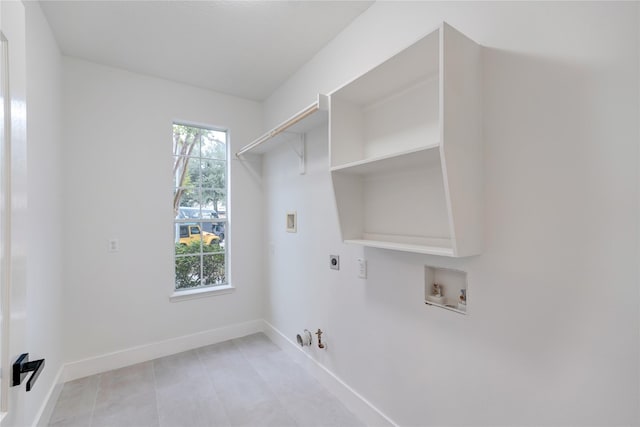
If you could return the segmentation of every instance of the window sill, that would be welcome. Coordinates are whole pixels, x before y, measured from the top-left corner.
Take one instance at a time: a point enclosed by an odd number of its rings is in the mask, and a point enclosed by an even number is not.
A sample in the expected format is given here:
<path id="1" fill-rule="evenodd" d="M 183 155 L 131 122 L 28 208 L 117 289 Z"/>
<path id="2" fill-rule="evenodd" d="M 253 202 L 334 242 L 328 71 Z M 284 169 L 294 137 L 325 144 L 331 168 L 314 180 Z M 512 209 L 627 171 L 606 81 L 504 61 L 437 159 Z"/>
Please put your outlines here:
<path id="1" fill-rule="evenodd" d="M 175 291 L 171 294 L 169 298 L 171 302 L 175 302 L 194 299 L 226 294 L 231 293 L 235 291 L 234 287 L 230 285 L 222 285 L 224 286 L 219 286 L 195 289 L 193 290 Z"/>

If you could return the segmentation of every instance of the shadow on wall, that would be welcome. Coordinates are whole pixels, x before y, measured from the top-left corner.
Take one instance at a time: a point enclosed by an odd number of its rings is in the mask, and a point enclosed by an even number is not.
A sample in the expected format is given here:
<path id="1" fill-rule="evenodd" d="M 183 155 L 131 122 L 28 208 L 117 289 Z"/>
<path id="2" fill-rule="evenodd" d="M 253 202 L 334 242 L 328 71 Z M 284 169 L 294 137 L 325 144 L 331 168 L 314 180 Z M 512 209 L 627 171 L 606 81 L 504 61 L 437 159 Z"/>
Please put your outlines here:
<path id="1" fill-rule="evenodd" d="M 598 227 L 599 215 L 594 215 L 600 203 L 593 190 L 601 186 L 600 176 L 605 173 L 600 162 L 605 151 L 600 127 L 593 124 L 600 120 L 593 106 L 598 102 L 593 82 L 598 79 L 598 71 L 586 64 L 560 59 L 543 58 L 502 50 L 486 48 L 484 57 L 485 191 L 485 250 L 478 263 L 493 284 L 503 284 L 491 293 L 482 293 L 487 299 L 514 310 L 509 315 L 515 316 L 523 333 L 539 333 L 538 315 L 552 316 L 570 301 L 577 304 L 591 273 L 584 266 L 594 265 L 593 249 L 603 237 Z M 546 308 L 534 315 L 513 302 L 520 301 Z"/>
<path id="2" fill-rule="evenodd" d="M 394 387 L 394 394 L 408 396 L 402 404 L 407 415 L 416 408 L 432 404 L 443 411 L 451 400 L 461 407 L 476 408 L 477 423 L 494 423 L 505 416 L 498 407 L 478 405 L 478 395 L 488 402 L 501 402 L 520 418 L 510 422 L 553 419 L 559 412 L 540 413 L 538 408 L 551 407 L 555 398 L 568 402 L 564 414 L 579 414 L 583 402 L 603 400 L 602 392 L 579 385 L 586 378 L 598 382 L 617 369 L 598 355 L 586 356 L 596 341 L 612 349 L 638 338 L 612 334 L 600 336 L 605 329 L 624 323 L 614 316 L 632 316 L 638 308 L 628 308 L 628 301 L 637 301 L 637 288 L 624 283 L 636 273 L 628 255 L 634 253 L 634 233 L 623 234 L 625 224 L 634 224 L 635 200 L 629 174 L 636 169 L 637 156 L 629 130 L 632 122 L 620 112 L 626 107 L 617 106 L 626 96 L 622 82 L 631 81 L 621 71 L 563 58 L 547 58 L 485 47 L 484 58 L 485 226 L 485 246 L 482 256 L 453 259 L 365 248 L 370 273 L 363 290 L 367 301 L 351 329 L 373 331 L 371 338 L 386 337 L 361 372 L 374 371 L 378 374 L 371 389 Z M 469 272 L 468 316 L 424 306 L 424 265 L 456 268 Z M 464 390 L 450 383 L 464 371 Z M 535 394 L 533 390 L 556 390 L 551 394 Z M 372 401 L 385 401 L 372 390 Z M 460 414 L 461 424 L 470 421 Z M 603 298 L 603 283 L 608 287 Z"/>
<path id="3" fill-rule="evenodd" d="M 515 327 L 524 336 L 534 336 L 538 339 L 494 342 L 505 351 L 515 351 L 522 362 L 531 361 L 538 366 L 541 358 L 553 364 L 555 345 L 565 346 L 568 338 L 585 329 L 585 319 L 594 319 L 593 307 L 601 303 L 610 304 L 613 313 L 625 304 L 624 294 L 612 287 L 608 291 L 609 297 L 602 299 L 602 283 L 623 282 L 633 274 L 631 263 L 625 266 L 624 261 L 632 241 L 616 223 L 633 223 L 634 199 L 620 189 L 629 188 L 629 172 L 634 170 L 634 159 L 629 158 L 631 140 L 624 135 L 629 122 L 614 111 L 628 89 L 614 80 L 627 81 L 622 70 L 608 69 L 577 60 L 546 58 L 487 48 L 484 59 L 485 189 L 486 247 L 483 255 L 476 261 L 479 292 L 474 297 L 474 309 L 479 314 L 499 305 L 501 316 L 486 314 L 496 338 L 512 335 Z"/>
<path id="4" fill-rule="evenodd" d="M 249 178 L 256 186 L 262 188 L 262 161 L 261 156 L 250 153 L 248 154 L 244 154 L 241 159 L 236 156 L 234 151 L 231 155 L 231 161 L 232 167 L 241 167 L 246 171 Z"/>
<path id="5" fill-rule="evenodd" d="M 365 257 L 369 259 L 370 276 L 366 289 L 367 305 L 382 308 L 389 318 L 380 320 L 414 328 L 410 323 L 415 316 L 424 317 L 429 311 L 424 309 L 424 265 L 462 269 L 469 273 L 469 309 L 475 330 L 493 331 L 489 334 L 480 333 L 480 344 L 524 364 L 540 365 L 540 358 L 552 360 L 555 343 L 566 340 L 566 334 L 582 327 L 579 323 L 594 308 L 589 289 L 596 286 L 593 275 L 602 275 L 597 266 L 608 229 L 602 221 L 602 200 L 611 197 L 602 185 L 603 176 L 611 172 L 611 164 L 603 170 L 602 159 L 609 156 L 602 125 L 596 125 L 601 119 L 594 107 L 602 96 L 593 82 L 601 78 L 601 71 L 590 65 L 563 59 L 545 58 L 485 47 L 484 54 L 485 223 L 485 246 L 482 256 L 453 259 L 370 249 L 365 249 Z M 451 315 L 437 316 L 438 326 L 465 340 L 475 341 L 470 329 L 449 321 Z M 569 302 L 577 316 L 567 319 L 565 307 Z M 536 336 L 532 340 L 513 339 L 515 336 Z M 400 286 L 412 289 L 399 291 Z"/>
<path id="6" fill-rule="evenodd" d="M 479 258 L 469 260 L 471 298 L 475 324 L 474 346 L 498 357 L 515 372 L 525 372 L 530 386 L 556 383 L 558 399 L 582 393 L 570 406 L 591 395 L 594 402 L 604 400 L 597 391 L 578 391 L 586 377 L 592 384 L 617 374 L 615 364 L 625 365 L 624 356 L 584 356 L 595 348 L 618 348 L 638 339 L 620 328 L 630 316 L 629 323 L 637 321 L 637 309 L 630 308 L 629 301 L 637 300 L 636 292 L 625 283 L 635 275 L 634 240 L 623 224 L 635 224 L 637 208 L 629 176 L 636 170 L 637 152 L 629 132 L 633 121 L 627 116 L 625 103 L 634 104 L 625 83 L 630 81 L 628 70 L 569 58 L 548 58 L 488 48 L 484 52 L 485 250 Z M 545 419 L 535 408 L 544 406 L 516 401 L 526 419 Z M 492 362 L 475 367 L 490 370 Z"/>

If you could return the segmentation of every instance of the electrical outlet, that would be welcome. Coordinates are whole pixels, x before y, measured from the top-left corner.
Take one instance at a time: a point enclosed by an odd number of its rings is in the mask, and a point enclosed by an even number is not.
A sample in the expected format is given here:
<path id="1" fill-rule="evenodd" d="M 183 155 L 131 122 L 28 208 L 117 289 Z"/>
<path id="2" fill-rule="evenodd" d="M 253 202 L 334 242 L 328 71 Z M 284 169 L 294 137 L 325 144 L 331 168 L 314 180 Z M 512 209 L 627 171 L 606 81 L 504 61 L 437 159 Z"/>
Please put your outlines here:
<path id="1" fill-rule="evenodd" d="M 366 259 L 360 258 L 357 259 L 358 267 L 358 277 L 362 279 L 366 279 L 367 277 L 367 263 Z"/>
<path id="2" fill-rule="evenodd" d="M 339 256 L 337 255 L 330 255 L 330 268 L 335 270 L 339 270 L 340 268 Z"/>

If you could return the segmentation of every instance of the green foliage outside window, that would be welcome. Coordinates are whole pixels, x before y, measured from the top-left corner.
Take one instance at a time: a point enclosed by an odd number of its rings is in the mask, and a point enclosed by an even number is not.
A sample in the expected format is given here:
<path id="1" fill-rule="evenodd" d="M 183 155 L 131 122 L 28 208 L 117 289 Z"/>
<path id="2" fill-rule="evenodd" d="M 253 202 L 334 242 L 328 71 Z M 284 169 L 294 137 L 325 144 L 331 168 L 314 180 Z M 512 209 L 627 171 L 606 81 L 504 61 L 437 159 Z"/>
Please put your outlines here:
<path id="1" fill-rule="evenodd" d="M 176 262 L 175 273 L 176 289 L 181 289 L 199 287 L 203 285 L 208 285 L 213 286 L 225 283 L 225 270 L 224 249 L 217 243 L 210 245 L 202 245 L 202 252 L 200 242 L 194 242 L 187 245 L 183 244 L 175 244 Z"/>

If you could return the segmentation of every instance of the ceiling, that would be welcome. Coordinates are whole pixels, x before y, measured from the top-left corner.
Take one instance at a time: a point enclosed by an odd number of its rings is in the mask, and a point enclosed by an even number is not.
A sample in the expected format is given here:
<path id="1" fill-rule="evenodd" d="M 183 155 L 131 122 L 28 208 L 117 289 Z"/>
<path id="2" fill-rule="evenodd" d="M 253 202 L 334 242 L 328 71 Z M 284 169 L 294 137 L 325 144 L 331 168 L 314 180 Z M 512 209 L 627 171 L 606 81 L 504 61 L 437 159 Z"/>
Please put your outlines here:
<path id="1" fill-rule="evenodd" d="M 40 3 L 63 54 L 140 73 L 151 75 L 250 99 L 261 100 L 266 98 L 353 20 L 371 5 L 371 1 L 107 1 L 60 1 L 42 0 Z"/>

